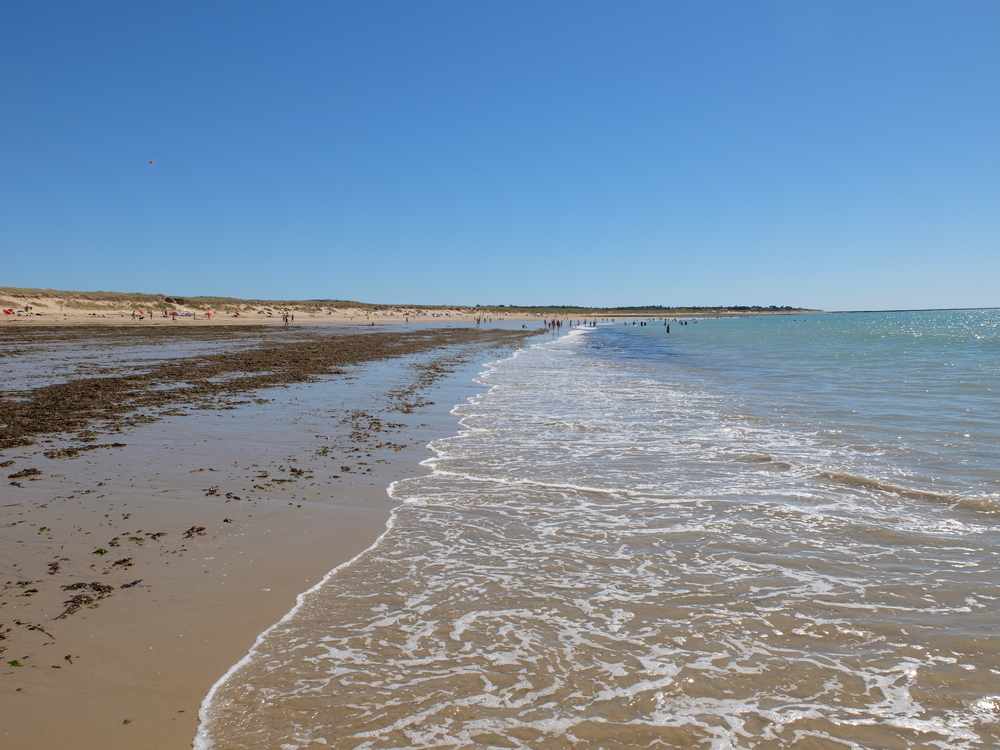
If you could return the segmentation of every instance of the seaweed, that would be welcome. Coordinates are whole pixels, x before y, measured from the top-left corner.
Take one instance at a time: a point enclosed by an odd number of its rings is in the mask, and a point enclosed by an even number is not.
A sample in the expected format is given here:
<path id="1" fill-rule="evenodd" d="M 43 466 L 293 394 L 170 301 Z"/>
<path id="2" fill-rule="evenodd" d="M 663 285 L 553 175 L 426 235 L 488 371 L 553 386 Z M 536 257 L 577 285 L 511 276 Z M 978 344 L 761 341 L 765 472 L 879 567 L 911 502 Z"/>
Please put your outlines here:
<path id="1" fill-rule="evenodd" d="M 181 405 L 221 408 L 228 405 L 225 400 L 237 395 L 343 373 L 343 368 L 366 362 L 415 354 L 435 348 L 461 344 L 513 345 L 538 332 L 450 328 L 397 332 L 348 332 L 310 331 L 290 341 L 276 339 L 272 330 L 260 346 L 208 355 L 171 359 L 155 364 L 145 372 L 113 371 L 99 377 L 84 377 L 33 389 L 14 398 L 0 397 L 0 450 L 30 444 L 41 434 L 77 433 L 82 441 L 92 441 L 94 427 L 115 428 L 148 422 L 167 413 Z M 102 336 L 123 344 L 134 344 L 137 338 L 230 340 L 237 333 L 265 335 L 257 326 L 244 329 L 129 329 L 111 334 L 90 329 L 31 329 L 31 338 L 48 331 L 69 339 L 75 336 L 92 339 Z M 75 446 L 45 453 L 51 458 L 72 458 L 87 450 L 110 447 L 125 447 L 121 443 Z M 16 343 L 27 331 L 0 331 L 0 344 Z M 425 404 L 418 401 L 400 406 L 403 412 Z M 423 373 L 429 380 L 444 373 L 433 371 Z"/>
<path id="2" fill-rule="evenodd" d="M 111 585 L 98 582 L 87 583 L 83 582 L 78 582 L 61 587 L 65 591 L 75 591 L 84 590 L 89 592 L 74 595 L 64 602 L 66 609 L 54 619 L 65 619 L 84 606 L 95 605 L 98 601 L 111 596 L 114 589 Z"/>

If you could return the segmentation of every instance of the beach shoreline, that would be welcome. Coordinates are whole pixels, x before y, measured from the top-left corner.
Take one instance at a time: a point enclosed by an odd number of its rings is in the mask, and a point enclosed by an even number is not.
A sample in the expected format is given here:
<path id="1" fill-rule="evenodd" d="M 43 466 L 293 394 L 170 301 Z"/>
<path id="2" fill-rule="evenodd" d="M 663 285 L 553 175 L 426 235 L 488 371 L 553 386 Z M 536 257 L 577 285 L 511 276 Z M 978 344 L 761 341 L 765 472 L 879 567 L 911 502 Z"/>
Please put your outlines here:
<path id="1" fill-rule="evenodd" d="M 125 326 L 154 327 L 224 326 L 353 325 L 380 326 L 388 324 L 470 324 L 541 323 L 547 320 L 576 321 L 674 320 L 681 318 L 704 318 L 814 314 L 824 311 L 773 307 L 623 308 L 613 309 L 566 307 L 442 306 L 370 304 L 327 300 L 284 301 L 240 300 L 225 298 L 187 298 L 140 294 L 64 292 L 0 287 L 0 322 L 13 326 Z"/>
<path id="2" fill-rule="evenodd" d="M 121 432 L 93 430 L 88 442 L 42 433 L 30 443 L 0 450 L 3 475 L 2 503 L 0 630 L 0 709 L 7 718 L 0 732 L 4 745 L 29 750 L 70 745 L 81 748 L 189 748 L 197 726 L 199 705 L 213 684 L 246 653 L 258 635 L 294 607 L 297 596 L 371 545 L 383 531 L 395 503 L 385 493 L 391 481 L 421 473 L 428 441 L 456 432 L 452 406 L 478 391 L 472 379 L 482 364 L 519 343 L 508 336 L 433 346 L 401 358 L 378 358 L 346 368 L 341 374 L 254 392 L 255 399 L 220 399 L 212 405 L 173 405 L 153 421 L 127 425 Z M 20 384 L 30 383 L 33 372 L 26 362 Z M 18 348 L 10 345 L 8 360 L 17 359 Z"/>

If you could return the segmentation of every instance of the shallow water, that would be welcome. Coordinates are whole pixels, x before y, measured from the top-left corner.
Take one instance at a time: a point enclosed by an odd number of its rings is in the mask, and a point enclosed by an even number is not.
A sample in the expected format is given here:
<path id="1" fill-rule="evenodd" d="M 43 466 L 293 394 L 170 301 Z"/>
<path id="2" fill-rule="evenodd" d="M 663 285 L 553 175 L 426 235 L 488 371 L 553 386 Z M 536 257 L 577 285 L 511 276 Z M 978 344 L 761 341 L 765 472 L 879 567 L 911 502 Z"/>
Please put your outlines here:
<path id="1" fill-rule="evenodd" d="M 302 598 L 297 609 L 267 633 L 205 700 L 197 747 L 354 748 L 440 747 L 663 748 L 990 748 L 1000 746 L 1000 647 L 997 576 L 1000 497 L 1000 314 L 995 310 L 705 320 L 687 325 L 605 326 L 551 339 L 494 364 L 481 377 L 485 392 L 459 407 L 461 434 L 432 444 L 431 474 L 395 483 L 391 493 L 402 503 L 379 543 Z"/>
<path id="2" fill-rule="evenodd" d="M 25 329 L 0 331 L 0 358 L 4 374 L 0 382 L 0 395 L 16 398 L 34 389 L 85 377 L 91 378 L 120 376 L 124 371 L 140 373 L 166 361 L 230 352 L 299 338 L 310 333 L 301 329 L 261 328 L 242 328 L 164 330 L 158 328 L 144 329 L 113 328 L 102 330 L 83 328 Z"/>

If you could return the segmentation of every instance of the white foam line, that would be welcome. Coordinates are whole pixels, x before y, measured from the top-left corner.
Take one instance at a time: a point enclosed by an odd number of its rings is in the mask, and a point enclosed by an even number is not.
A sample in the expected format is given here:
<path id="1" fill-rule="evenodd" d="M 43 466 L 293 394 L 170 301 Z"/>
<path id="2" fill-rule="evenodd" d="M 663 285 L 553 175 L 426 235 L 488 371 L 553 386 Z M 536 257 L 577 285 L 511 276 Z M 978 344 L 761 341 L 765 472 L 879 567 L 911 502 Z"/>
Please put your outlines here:
<path id="1" fill-rule="evenodd" d="M 200 705 L 198 714 L 199 726 L 192 744 L 193 750 L 211 750 L 215 745 L 208 732 L 211 706 L 218 692 L 230 678 L 240 669 L 251 662 L 258 654 L 258 648 L 273 631 L 297 615 L 307 598 L 314 592 L 325 586 L 336 574 L 352 565 L 369 552 L 376 550 L 395 526 L 398 506 L 392 510 L 386 523 L 386 527 L 372 545 L 354 557 L 332 569 L 316 584 L 296 597 L 296 604 L 278 621 L 259 634 L 247 654 L 229 669 L 212 687 Z M 476 377 L 481 377 L 494 370 L 496 365 L 505 360 L 497 360 L 484 366 L 488 368 Z M 394 481 L 388 487 L 386 491 L 390 498 L 396 499 L 392 490 L 398 482 Z M 525 350 L 520 349 L 507 359 L 512 360 Z M 431 458 L 419 463 L 424 466 Z M 534 344 L 531 348 L 542 346 L 544 344 Z M 457 406 L 450 410 L 453 414 Z M 426 447 L 431 448 L 430 442 Z"/>
<path id="2" fill-rule="evenodd" d="M 386 524 L 386 528 L 371 546 L 354 557 L 331 570 L 316 584 L 296 597 L 296 605 L 278 621 L 260 634 L 246 655 L 229 669 L 212 687 L 202 702 L 199 709 L 199 726 L 192 745 L 193 750 L 211 750 L 215 743 L 208 737 L 207 726 L 210 718 L 208 712 L 216 694 L 232 675 L 242 667 L 250 663 L 257 654 L 257 650 L 270 633 L 296 615 L 310 595 L 325 585 L 338 572 L 349 567 L 368 552 L 377 548 L 386 536 L 395 527 L 395 516 L 398 508 L 394 508 Z"/>
<path id="3" fill-rule="evenodd" d="M 548 489 L 558 489 L 612 496 L 635 498 L 645 498 L 675 500 L 683 500 L 702 499 L 668 494 L 655 494 L 638 492 L 633 490 L 602 488 L 562 483 L 545 482 L 540 480 L 514 479 L 480 476 L 432 467 L 435 474 L 442 476 L 457 477 L 475 481 L 512 486 L 523 486 L 538 487 Z M 431 461 L 435 459 L 427 459 Z"/>

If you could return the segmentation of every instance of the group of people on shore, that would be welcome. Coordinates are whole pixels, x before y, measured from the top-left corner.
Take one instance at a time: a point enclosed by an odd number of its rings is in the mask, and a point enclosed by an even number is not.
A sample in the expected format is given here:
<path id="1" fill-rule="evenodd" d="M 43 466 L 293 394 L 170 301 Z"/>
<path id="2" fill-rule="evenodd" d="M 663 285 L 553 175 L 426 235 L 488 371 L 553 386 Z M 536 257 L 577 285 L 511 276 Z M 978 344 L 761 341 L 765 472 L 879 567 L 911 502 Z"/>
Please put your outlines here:
<path id="1" fill-rule="evenodd" d="M 175 310 L 173 311 L 162 310 L 160 317 L 176 321 L 178 317 L 191 317 L 197 320 L 197 312 L 188 312 L 182 313 Z M 132 311 L 132 320 L 144 320 L 147 316 L 151 321 L 155 316 L 152 310 L 137 309 Z M 202 314 L 204 318 L 210 320 L 214 313 L 211 311 L 207 311 Z"/>
<path id="2" fill-rule="evenodd" d="M 6 308 L 2 309 L 3 314 L 20 317 L 28 317 L 36 315 L 40 315 L 40 313 L 35 313 L 33 307 L 29 305 L 25 305 L 23 309 L 11 308 Z"/>

